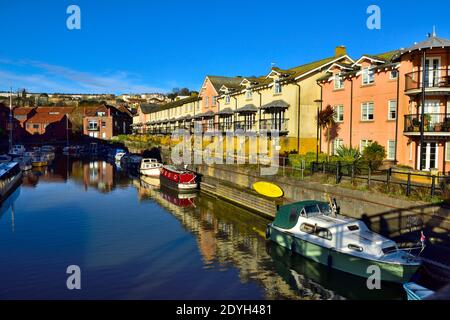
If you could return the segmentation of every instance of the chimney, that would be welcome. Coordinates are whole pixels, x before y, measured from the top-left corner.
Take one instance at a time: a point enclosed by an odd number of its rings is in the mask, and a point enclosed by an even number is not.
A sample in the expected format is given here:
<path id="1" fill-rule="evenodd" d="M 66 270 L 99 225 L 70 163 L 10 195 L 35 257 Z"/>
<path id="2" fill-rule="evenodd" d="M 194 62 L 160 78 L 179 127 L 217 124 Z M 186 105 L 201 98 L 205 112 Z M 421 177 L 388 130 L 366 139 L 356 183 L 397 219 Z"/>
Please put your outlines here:
<path id="1" fill-rule="evenodd" d="M 335 57 L 339 57 L 343 56 L 347 54 L 346 51 L 346 47 L 343 45 L 339 46 L 338 45 L 335 49 Z"/>

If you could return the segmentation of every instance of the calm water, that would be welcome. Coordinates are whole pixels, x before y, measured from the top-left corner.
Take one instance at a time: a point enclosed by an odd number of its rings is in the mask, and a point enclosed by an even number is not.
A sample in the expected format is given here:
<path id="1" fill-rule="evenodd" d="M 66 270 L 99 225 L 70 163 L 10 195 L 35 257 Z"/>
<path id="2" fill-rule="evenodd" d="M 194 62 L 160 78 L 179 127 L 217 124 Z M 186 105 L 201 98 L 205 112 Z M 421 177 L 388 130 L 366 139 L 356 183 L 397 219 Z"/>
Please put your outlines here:
<path id="1" fill-rule="evenodd" d="M 0 299 L 344 299 L 378 298 L 403 299 L 403 292 L 399 286 L 384 284 L 382 291 L 372 292 L 365 288 L 365 280 L 328 269 L 297 256 L 293 257 L 283 249 L 264 240 L 264 230 L 268 221 L 224 202 L 201 195 L 182 196 L 166 190 L 160 190 L 151 179 L 141 180 L 104 161 L 74 160 L 63 158 L 56 161 L 50 168 L 28 174 L 23 183 L 1 207 L 0 220 Z M 69 265 L 79 265 L 82 272 L 82 291 L 69 291 L 66 287 L 66 270 Z"/>

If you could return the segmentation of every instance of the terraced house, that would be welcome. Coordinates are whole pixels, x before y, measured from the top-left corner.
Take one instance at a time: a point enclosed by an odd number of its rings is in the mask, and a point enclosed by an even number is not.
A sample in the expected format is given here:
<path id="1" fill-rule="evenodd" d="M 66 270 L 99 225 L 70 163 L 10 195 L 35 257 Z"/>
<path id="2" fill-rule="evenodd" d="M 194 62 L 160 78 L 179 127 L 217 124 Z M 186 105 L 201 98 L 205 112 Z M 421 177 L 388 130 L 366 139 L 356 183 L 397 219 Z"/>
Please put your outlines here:
<path id="1" fill-rule="evenodd" d="M 450 111 L 449 107 L 450 81 L 449 67 L 450 63 L 450 40 L 443 39 L 431 34 L 424 42 L 414 44 L 411 48 L 397 50 L 379 55 L 364 55 L 354 63 L 336 63 L 329 68 L 328 74 L 317 81 L 323 88 L 323 104 L 334 106 L 336 113 L 336 124 L 331 130 L 330 138 L 334 152 L 342 145 L 359 148 L 362 152 L 366 146 L 375 141 L 384 146 L 387 152 L 387 160 L 393 163 L 407 165 L 419 170 L 437 170 L 447 173 L 450 169 Z M 325 144 L 322 144 L 322 151 L 327 152 Z M 324 131 L 322 139 L 326 140 L 327 135 Z"/>
<path id="2" fill-rule="evenodd" d="M 346 64 L 354 62 L 347 56 L 345 47 L 336 47 L 334 56 L 288 69 L 273 67 L 267 75 L 259 77 L 243 77 L 239 84 L 225 84 L 220 88 L 221 94 L 218 99 L 218 105 L 216 129 L 223 133 L 230 131 L 254 132 L 258 134 L 276 131 L 280 137 L 281 152 L 288 151 L 294 151 L 304 153 L 316 150 L 317 142 L 317 111 L 320 105 L 317 101 L 321 96 L 321 88 L 317 82 L 333 64 L 338 63 Z"/>
<path id="3" fill-rule="evenodd" d="M 172 134 L 177 129 L 184 129 L 193 132 L 194 126 L 194 120 L 197 114 L 201 114 L 201 97 L 196 96 L 186 98 L 177 100 L 154 108 L 150 111 L 148 121 L 146 124 L 147 128 L 147 133 L 151 134 L 168 135 Z"/>

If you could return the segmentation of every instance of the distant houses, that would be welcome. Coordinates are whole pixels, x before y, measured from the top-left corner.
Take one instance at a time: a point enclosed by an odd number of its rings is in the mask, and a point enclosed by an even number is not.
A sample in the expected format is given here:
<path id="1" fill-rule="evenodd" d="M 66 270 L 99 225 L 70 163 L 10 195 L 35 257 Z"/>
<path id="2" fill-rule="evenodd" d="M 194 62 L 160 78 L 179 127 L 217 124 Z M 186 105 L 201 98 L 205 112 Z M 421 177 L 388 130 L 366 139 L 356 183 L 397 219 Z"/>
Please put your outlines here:
<path id="1" fill-rule="evenodd" d="M 68 136 L 71 137 L 76 133 L 98 139 L 109 140 L 120 134 L 127 134 L 131 133 L 132 116 L 125 106 L 118 106 L 116 107 L 105 104 L 98 104 L 89 106 L 75 107 L 60 106 L 20 107 L 15 107 L 12 111 L 13 115 L 12 119 L 13 137 L 16 142 L 39 141 L 45 141 L 49 142 L 60 141 L 65 141 Z M 8 136 L 10 125 L 10 108 L 0 103 L 0 136 Z"/>

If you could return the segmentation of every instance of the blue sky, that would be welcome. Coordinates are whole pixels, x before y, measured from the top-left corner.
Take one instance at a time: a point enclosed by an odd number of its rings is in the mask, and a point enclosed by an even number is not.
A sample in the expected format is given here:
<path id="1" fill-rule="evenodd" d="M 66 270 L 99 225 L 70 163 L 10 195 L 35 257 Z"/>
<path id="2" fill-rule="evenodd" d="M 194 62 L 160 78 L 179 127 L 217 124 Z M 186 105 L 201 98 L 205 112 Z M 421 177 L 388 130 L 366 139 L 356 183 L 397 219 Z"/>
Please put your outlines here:
<path id="1" fill-rule="evenodd" d="M 365 53 L 374 54 L 412 45 L 416 41 L 422 41 L 435 24 L 438 36 L 450 39 L 450 2 L 446 0 L 435 1 L 427 7 L 425 1 L 373 0 L 311 1 L 289 0 L 266 1 L 206 0 L 130 0 L 126 1 L 96 0 L 41 0 L 37 1 L 11 0 L 0 0 L 1 39 L 0 56 L 0 91 L 22 88 L 35 92 L 118 93 L 167 91 L 175 87 L 187 87 L 198 91 L 206 75 L 246 76 L 267 74 L 272 62 L 284 69 L 333 55 L 335 45 L 346 45 L 349 53 L 353 58 Z M 66 26 L 66 9 L 71 3 L 81 7 L 81 30 L 68 30 Z M 370 30 L 366 27 L 367 7 L 376 3 L 381 9 L 381 30 Z"/>

